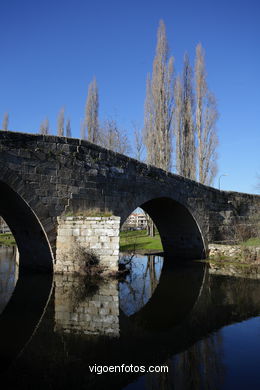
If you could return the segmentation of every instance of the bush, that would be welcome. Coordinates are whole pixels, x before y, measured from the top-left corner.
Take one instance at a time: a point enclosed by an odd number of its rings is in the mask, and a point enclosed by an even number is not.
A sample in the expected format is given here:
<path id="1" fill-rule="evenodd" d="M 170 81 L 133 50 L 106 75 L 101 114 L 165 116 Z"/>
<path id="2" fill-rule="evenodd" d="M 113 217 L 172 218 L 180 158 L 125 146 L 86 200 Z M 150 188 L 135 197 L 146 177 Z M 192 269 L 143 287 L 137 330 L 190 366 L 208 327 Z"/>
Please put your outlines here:
<path id="1" fill-rule="evenodd" d="M 71 249 L 65 256 L 65 260 L 68 259 L 76 262 L 80 266 L 79 273 L 86 276 L 88 278 L 96 278 L 100 277 L 106 271 L 106 267 L 100 263 L 100 258 L 96 252 L 92 249 L 81 246 L 78 242 L 74 241 L 71 245 Z"/>

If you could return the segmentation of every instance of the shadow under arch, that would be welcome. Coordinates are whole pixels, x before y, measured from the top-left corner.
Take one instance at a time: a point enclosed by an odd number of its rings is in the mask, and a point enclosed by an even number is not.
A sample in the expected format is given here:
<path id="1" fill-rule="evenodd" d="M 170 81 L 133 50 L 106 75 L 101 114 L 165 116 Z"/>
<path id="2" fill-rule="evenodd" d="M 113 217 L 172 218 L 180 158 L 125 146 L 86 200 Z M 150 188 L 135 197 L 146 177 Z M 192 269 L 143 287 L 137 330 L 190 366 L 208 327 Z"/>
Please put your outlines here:
<path id="1" fill-rule="evenodd" d="M 168 197 L 162 197 L 150 200 L 144 203 L 139 206 L 152 218 L 159 232 L 161 239 L 164 252 L 167 257 L 171 256 L 175 259 L 185 259 L 189 260 L 196 259 L 203 259 L 206 255 L 206 249 L 205 240 L 199 227 L 195 219 L 186 206 Z"/>
<path id="2" fill-rule="evenodd" d="M 8 225 L 14 235 L 19 251 L 19 277 L 12 295 L 4 310 L 0 316 L 0 361 L 1 371 L 4 371 L 23 349 L 32 336 L 40 321 L 51 294 L 53 275 L 52 276 L 53 264 L 51 248 L 45 232 L 39 220 L 34 212 L 25 200 L 8 184 L 0 179 L 0 214 Z"/>
<path id="3" fill-rule="evenodd" d="M 24 349 L 37 329 L 39 323 L 40 323 L 51 296 L 53 281 L 53 275 L 48 273 L 42 274 L 33 274 L 23 273 L 20 274 L 11 298 L 0 316 L 0 372 L 4 372 Z"/>
<path id="4" fill-rule="evenodd" d="M 19 271 L 52 272 L 53 268 L 53 260 L 51 248 L 45 232 L 39 220 L 31 208 L 23 198 L 7 184 L 0 180 L 0 214 L 5 220 L 13 234 L 17 244 L 20 256 L 19 261 Z"/>

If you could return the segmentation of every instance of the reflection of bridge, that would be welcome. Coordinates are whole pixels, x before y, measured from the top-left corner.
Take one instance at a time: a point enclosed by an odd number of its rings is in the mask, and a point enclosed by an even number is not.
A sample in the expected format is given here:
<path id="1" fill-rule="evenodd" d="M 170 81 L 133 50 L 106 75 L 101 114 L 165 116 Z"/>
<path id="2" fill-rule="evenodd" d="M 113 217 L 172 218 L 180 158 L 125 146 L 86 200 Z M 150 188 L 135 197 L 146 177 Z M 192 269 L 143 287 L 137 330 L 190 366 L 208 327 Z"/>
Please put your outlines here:
<path id="1" fill-rule="evenodd" d="M 260 196 L 220 191 L 184 178 L 138 162 L 125 156 L 117 154 L 85 141 L 51 136 L 33 135 L 9 132 L 0 132 L 0 212 L 10 227 L 17 241 L 21 258 L 21 265 L 40 270 L 51 270 L 56 255 L 57 229 L 63 233 L 83 236 L 82 231 L 59 229 L 57 216 L 80 214 L 94 216 L 98 213 L 107 212 L 111 215 L 121 217 L 121 225 L 130 213 L 140 206 L 152 217 L 160 233 L 165 253 L 185 258 L 201 258 L 207 251 L 207 242 L 231 238 L 231 229 L 236 221 L 249 223 L 255 216 L 260 204 Z M 95 247 L 101 248 L 106 239 L 102 236 L 102 242 L 95 243 Z M 114 240 L 117 246 L 119 240 Z"/>
<path id="2" fill-rule="evenodd" d="M 90 297 L 82 295 L 82 301 L 74 300 L 73 295 L 77 288 L 82 292 L 82 278 L 74 277 L 57 277 L 53 296 L 40 325 L 31 341 L 16 364 L 16 368 L 11 373 L 9 379 L 12 384 L 19 384 L 19 388 L 25 388 L 15 370 L 21 365 L 22 375 L 26 378 L 23 371 L 26 366 L 29 371 L 27 377 L 32 388 L 39 382 L 46 388 L 58 385 L 64 388 L 108 388 L 119 389 L 136 379 L 140 373 L 91 376 L 87 365 L 119 365 L 123 363 L 127 365 L 154 365 L 161 364 L 175 354 L 185 350 L 212 332 L 228 324 L 243 320 L 260 313 L 260 286 L 258 281 L 233 278 L 209 275 L 202 264 L 196 264 L 190 270 L 186 266 L 184 269 L 176 268 L 164 270 L 154 295 L 144 308 L 129 318 L 120 313 L 114 329 L 120 325 L 120 333 L 111 338 L 104 336 L 104 320 L 106 313 L 102 314 L 101 303 L 108 302 L 103 306 L 111 310 L 110 304 L 114 301 L 114 317 L 118 311 L 118 299 L 115 286 L 102 286 L 99 291 L 94 291 Z M 100 332 L 100 337 L 87 335 L 93 332 L 93 325 L 89 319 L 91 306 L 100 310 L 92 313 L 96 327 Z M 87 314 L 85 324 L 83 318 L 79 313 Z M 68 290 L 64 296 L 64 289 Z M 62 305 L 64 311 L 62 317 Z"/>

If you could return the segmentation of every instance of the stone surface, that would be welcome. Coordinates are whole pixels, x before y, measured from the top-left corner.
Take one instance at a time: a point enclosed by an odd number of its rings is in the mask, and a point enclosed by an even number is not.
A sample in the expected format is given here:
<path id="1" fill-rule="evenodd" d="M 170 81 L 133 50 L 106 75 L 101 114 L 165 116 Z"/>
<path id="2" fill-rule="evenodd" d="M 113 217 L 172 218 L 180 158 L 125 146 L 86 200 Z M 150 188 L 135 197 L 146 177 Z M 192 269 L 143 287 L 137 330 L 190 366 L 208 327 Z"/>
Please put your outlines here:
<path id="1" fill-rule="evenodd" d="M 260 196 L 233 192 L 220 191 L 185 178 L 139 162 L 128 157 L 115 153 L 83 140 L 60 137 L 17 133 L 6 131 L 0 133 L 0 211 L 11 228 L 17 240 L 21 258 L 21 263 L 31 268 L 50 270 L 56 258 L 56 244 L 58 224 L 58 217 L 69 214 L 74 215 L 82 214 L 92 216 L 106 213 L 119 217 L 122 225 L 130 213 L 140 206 L 152 217 L 159 231 L 165 252 L 180 258 L 201 258 L 208 254 L 208 242 L 233 242 L 235 226 L 254 226 L 259 219 Z M 74 236 L 79 237 L 77 228 L 74 229 Z M 71 237 L 71 231 L 67 231 L 67 236 Z M 90 233 L 84 232 L 82 237 Z"/>
<path id="2" fill-rule="evenodd" d="M 73 254 L 73 246 L 78 245 L 87 249 L 94 250 L 95 253 L 100 259 L 101 264 L 109 271 L 118 271 L 118 258 L 119 253 L 115 253 L 115 249 L 118 249 L 119 245 L 119 240 L 120 218 L 112 216 L 110 217 L 102 217 L 64 216 L 58 218 L 57 240 L 56 247 L 56 261 L 54 267 L 54 271 L 58 273 L 80 273 L 84 268 L 84 258 L 81 259 Z"/>

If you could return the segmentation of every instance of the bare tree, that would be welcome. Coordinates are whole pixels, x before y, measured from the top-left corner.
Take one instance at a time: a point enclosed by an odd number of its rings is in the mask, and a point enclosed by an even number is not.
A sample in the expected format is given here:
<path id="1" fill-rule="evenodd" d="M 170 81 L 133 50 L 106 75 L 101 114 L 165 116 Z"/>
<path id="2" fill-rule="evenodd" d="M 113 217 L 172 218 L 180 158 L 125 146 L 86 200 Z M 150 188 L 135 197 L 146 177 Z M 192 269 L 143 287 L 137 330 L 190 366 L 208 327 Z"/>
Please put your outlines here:
<path id="1" fill-rule="evenodd" d="M 66 137 L 71 137 L 71 128 L 70 119 L 68 118 L 66 122 Z"/>
<path id="2" fill-rule="evenodd" d="M 218 141 L 215 127 L 218 116 L 215 97 L 208 89 L 206 80 L 205 59 L 204 51 L 201 44 L 198 44 L 196 48 L 195 73 L 196 95 L 196 128 L 198 143 L 198 157 L 199 179 L 200 183 L 211 185 L 217 172 L 217 166 L 216 162 L 217 156 L 216 150 L 218 143 Z"/>
<path id="3" fill-rule="evenodd" d="M 88 93 L 86 105 L 86 112 L 85 119 L 88 131 L 88 140 L 94 143 L 98 143 L 98 115 L 99 103 L 98 90 L 97 85 L 95 77 L 92 82 L 90 84 L 88 89 Z"/>
<path id="4" fill-rule="evenodd" d="M 257 177 L 257 183 L 255 187 L 258 192 L 260 193 L 260 175 L 258 172 Z"/>
<path id="5" fill-rule="evenodd" d="M 40 134 L 47 135 L 49 134 L 49 121 L 47 117 L 40 125 Z"/>
<path id="6" fill-rule="evenodd" d="M 113 119 L 108 119 L 106 120 L 105 120 L 103 125 L 100 131 L 98 142 L 100 145 L 106 148 L 122 154 L 128 154 L 130 151 L 130 146 L 128 138 L 125 132 L 119 130 L 119 128 L 117 122 Z"/>
<path id="7" fill-rule="evenodd" d="M 10 115 L 6 112 L 4 115 L 3 121 L 2 124 L 2 129 L 6 131 L 8 130 L 9 116 Z"/>
<path id="8" fill-rule="evenodd" d="M 194 179 L 196 178 L 195 145 L 195 132 L 193 116 L 194 108 L 194 101 L 192 79 L 192 69 L 190 65 L 189 58 L 187 52 L 184 57 L 184 65 L 182 79 L 182 124 L 181 151 L 180 149 L 181 157 L 181 169 L 180 174 L 188 178 Z"/>
<path id="9" fill-rule="evenodd" d="M 138 160 L 141 161 L 144 147 L 142 130 L 140 128 L 136 123 L 133 123 L 134 131 L 134 149 L 135 153 L 134 157 Z"/>
<path id="10" fill-rule="evenodd" d="M 85 120 L 81 120 L 80 125 L 80 135 L 81 139 L 85 140 L 86 138 L 86 122 Z"/>
<path id="11" fill-rule="evenodd" d="M 183 155 L 182 148 L 183 150 L 182 134 L 182 113 L 183 109 L 182 105 L 183 101 L 183 97 L 182 81 L 180 76 L 178 75 L 175 82 L 174 91 L 175 106 L 174 111 L 174 126 L 173 124 L 174 129 L 176 144 L 176 157 L 175 155 L 176 162 L 175 160 L 176 165 L 175 167 L 178 174 L 181 174 L 183 170 Z"/>
<path id="12" fill-rule="evenodd" d="M 168 53 L 168 46 L 164 22 L 161 19 L 157 34 L 157 41 L 156 54 L 153 63 L 153 69 L 152 78 L 148 75 L 147 80 L 147 84 L 145 106 L 144 131 L 144 142 L 146 147 L 147 157 L 147 162 L 165 170 L 170 170 L 171 164 L 172 142 L 172 137 L 171 128 L 173 112 L 173 57 L 169 58 Z"/>
<path id="13" fill-rule="evenodd" d="M 190 65 L 188 54 L 185 54 L 184 59 L 184 66 L 181 78 L 179 75 L 176 79 L 174 89 L 175 106 L 174 113 L 174 130 L 176 142 L 176 169 L 178 174 L 192 179 L 196 179 L 196 164 L 195 131 L 193 115 L 194 109 L 193 84 L 192 83 L 192 69 Z"/>
<path id="14" fill-rule="evenodd" d="M 58 126 L 57 131 L 57 135 L 60 136 L 64 136 L 64 111 L 65 113 L 64 107 L 62 107 L 58 115 L 57 124 Z"/>

